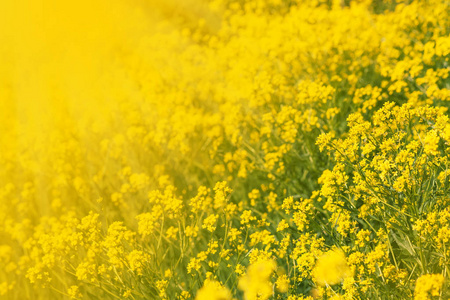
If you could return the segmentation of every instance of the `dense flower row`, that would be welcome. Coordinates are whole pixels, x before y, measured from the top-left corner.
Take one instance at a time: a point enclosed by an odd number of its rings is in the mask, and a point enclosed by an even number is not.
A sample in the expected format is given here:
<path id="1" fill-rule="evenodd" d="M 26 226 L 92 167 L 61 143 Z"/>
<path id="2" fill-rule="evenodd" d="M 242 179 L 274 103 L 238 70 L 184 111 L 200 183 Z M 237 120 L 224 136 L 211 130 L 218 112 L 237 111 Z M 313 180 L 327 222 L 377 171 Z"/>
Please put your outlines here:
<path id="1" fill-rule="evenodd" d="M 0 96 L 7 113 L 0 111 L 0 126 L 7 129 L 0 137 L 0 299 L 290 299 L 445 299 L 449 296 L 450 218 L 450 121 L 447 110 L 450 103 L 450 4 L 447 0 L 399 1 L 321 1 L 262 0 L 239 1 L 192 1 L 191 10 L 181 11 L 185 4 L 167 1 L 121 3 L 93 31 L 105 39 L 95 45 L 92 57 L 107 65 L 105 73 L 89 68 L 94 84 L 86 86 L 72 61 L 69 68 L 53 69 L 59 48 L 49 51 L 36 72 L 31 69 L 39 63 L 28 60 L 29 67 L 5 63 Z M 45 108 L 37 107 L 31 92 L 22 84 L 37 74 L 46 82 L 33 92 Z M 102 33 L 104 24 L 115 29 Z"/>

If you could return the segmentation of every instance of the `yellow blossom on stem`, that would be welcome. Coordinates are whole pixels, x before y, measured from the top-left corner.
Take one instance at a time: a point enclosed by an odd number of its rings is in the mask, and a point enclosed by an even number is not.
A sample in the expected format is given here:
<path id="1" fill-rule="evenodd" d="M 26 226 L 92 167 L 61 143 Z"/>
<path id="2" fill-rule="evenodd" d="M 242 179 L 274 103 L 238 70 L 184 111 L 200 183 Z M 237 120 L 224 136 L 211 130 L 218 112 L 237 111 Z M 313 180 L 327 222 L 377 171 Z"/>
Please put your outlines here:
<path id="1" fill-rule="evenodd" d="M 231 300 L 232 298 L 231 292 L 225 287 L 224 287 L 218 282 L 213 280 L 207 279 L 207 281 L 206 279 L 202 288 L 198 290 L 195 300 Z"/>
<path id="2" fill-rule="evenodd" d="M 418 278 L 415 289 L 414 294 L 414 300 L 425 300 L 432 299 L 432 297 L 439 296 L 441 288 L 444 282 L 444 277 L 440 274 L 425 274 Z"/>
<path id="3" fill-rule="evenodd" d="M 342 250 L 330 250 L 319 258 L 314 268 L 313 272 L 313 276 L 316 283 L 322 286 L 327 285 L 332 285 L 336 284 L 341 283 L 344 279 L 353 275 L 351 270 L 347 263 L 345 256 Z"/>

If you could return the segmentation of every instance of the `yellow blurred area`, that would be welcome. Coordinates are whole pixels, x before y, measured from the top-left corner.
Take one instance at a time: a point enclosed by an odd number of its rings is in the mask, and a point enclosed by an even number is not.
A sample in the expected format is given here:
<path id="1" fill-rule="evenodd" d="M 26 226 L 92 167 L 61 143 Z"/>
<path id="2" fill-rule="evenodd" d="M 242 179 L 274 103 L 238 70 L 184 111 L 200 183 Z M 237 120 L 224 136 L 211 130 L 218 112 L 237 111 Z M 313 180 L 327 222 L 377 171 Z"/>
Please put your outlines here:
<path id="1" fill-rule="evenodd" d="M 87 118 L 95 118 L 98 122 L 113 109 L 119 100 L 118 85 L 123 85 L 123 72 L 118 63 L 124 54 L 133 52 L 143 37 L 152 33 L 160 20 L 170 21 L 180 17 L 186 20 L 195 20 L 206 10 L 200 1 L 153 1 L 116 1 L 99 0 L 91 1 L 22 0 L 18 1 L 2 1 L 0 5 L 0 108 L 1 127 L 10 129 L 15 128 L 34 137 L 60 125 L 59 121 L 68 119 L 77 120 Z"/>

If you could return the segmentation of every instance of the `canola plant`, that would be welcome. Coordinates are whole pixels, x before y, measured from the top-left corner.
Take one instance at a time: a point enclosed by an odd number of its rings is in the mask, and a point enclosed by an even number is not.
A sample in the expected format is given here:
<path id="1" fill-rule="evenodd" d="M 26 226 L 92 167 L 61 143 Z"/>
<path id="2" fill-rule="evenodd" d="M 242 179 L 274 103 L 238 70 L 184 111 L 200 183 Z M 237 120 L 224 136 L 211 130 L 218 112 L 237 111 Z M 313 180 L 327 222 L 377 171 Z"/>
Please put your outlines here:
<path id="1" fill-rule="evenodd" d="M 330 299 L 448 299 L 450 295 L 450 116 L 450 2 L 446 0 L 265 0 L 171 0 L 89 1 L 21 0 L 0 3 L 0 179 L 0 299 L 131 299 L 254 300 L 277 299 L 299 300 Z"/>

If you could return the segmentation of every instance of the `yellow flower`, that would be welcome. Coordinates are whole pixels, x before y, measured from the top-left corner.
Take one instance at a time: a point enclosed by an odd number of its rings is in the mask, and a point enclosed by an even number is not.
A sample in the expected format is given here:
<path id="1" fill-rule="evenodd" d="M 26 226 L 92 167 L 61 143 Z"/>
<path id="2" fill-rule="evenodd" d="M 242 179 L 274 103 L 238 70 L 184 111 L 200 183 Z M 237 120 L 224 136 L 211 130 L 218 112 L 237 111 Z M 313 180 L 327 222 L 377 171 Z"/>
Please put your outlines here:
<path id="1" fill-rule="evenodd" d="M 351 270 L 347 263 L 344 253 L 340 250 L 331 250 L 326 253 L 319 258 L 313 271 L 313 275 L 315 282 L 322 286 L 327 285 L 332 285 L 336 284 L 341 283 L 344 279 L 353 275 Z"/>
<path id="2" fill-rule="evenodd" d="M 142 251 L 137 250 L 133 250 L 128 254 L 127 258 L 129 265 L 130 269 L 134 272 L 139 275 L 142 275 L 142 273 L 144 269 L 146 264 L 149 260 L 150 259 L 149 255 L 145 253 Z"/>
<path id="3" fill-rule="evenodd" d="M 429 296 L 439 296 L 440 290 L 442 286 L 444 281 L 444 277 L 440 274 L 427 274 L 420 276 L 416 283 L 415 291 L 415 295 L 414 300 L 424 300 L 433 299 Z"/>
<path id="4" fill-rule="evenodd" d="M 73 299 L 78 299 L 82 298 L 82 295 L 79 290 L 79 287 L 75 285 L 74 285 L 70 287 L 69 288 L 67 292 L 70 298 Z"/>
<path id="5" fill-rule="evenodd" d="M 287 228 L 289 227 L 289 225 L 286 221 L 286 219 L 285 221 L 284 219 L 280 221 L 277 228 L 277 232 L 282 231 Z"/>
<path id="6" fill-rule="evenodd" d="M 130 297 L 132 292 L 131 289 L 127 289 L 122 295 L 123 298 L 128 298 Z"/>
<path id="7" fill-rule="evenodd" d="M 281 293 L 285 293 L 288 291 L 289 287 L 290 280 L 287 275 L 282 275 L 277 279 L 276 284 L 276 286 L 279 292 Z"/>
<path id="8" fill-rule="evenodd" d="M 156 283 L 156 287 L 158 291 L 159 296 L 162 298 L 164 298 L 166 295 L 166 290 L 168 286 L 168 281 L 166 280 L 158 280 Z"/>
<path id="9" fill-rule="evenodd" d="M 209 215 L 206 219 L 204 219 L 203 223 L 202 228 L 206 229 L 211 232 L 215 231 L 216 227 L 216 223 L 219 217 L 218 215 L 212 214 L 213 215 Z"/>
<path id="10" fill-rule="evenodd" d="M 427 134 L 424 139 L 424 151 L 426 154 L 433 155 L 437 155 L 438 153 L 438 151 L 437 151 L 440 139 L 438 135 L 437 134 L 436 130 L 430 130 Z"/>
<path id="11" fill-rule="evenodd" d="M 238 287 L 244 291 L 245 299 L 248 300 L 263 300 L 267 299 L 272 296 L 273 290 L 272 285 L 270 281 L 270 277 L 272 273 L 276 267 L 276 263 L 272 260 L 268 260 L 264 259 L 256 262 L 249 267 L 246 274 L 240 278 Z"/>
<path id="12" fill-rule="evenodd" d="M 203 286 L 200 290 L 198 290 L 195 300 L 231 300 L 232 298 L 230 291 L 225 287 L 222 286 L 219 282 L 212 280 L 206 279 Z"/>
<path id="13" fill-rule="evenodd" d="M 241 219 L 240 223 L 244 225 L 249 223 L 254 220 L 256 220 L 256 217 L 252 216 L 252 211 L 250 210 L 244 210 L 242 214 L 240 218 L 242 218 Z"/>

